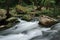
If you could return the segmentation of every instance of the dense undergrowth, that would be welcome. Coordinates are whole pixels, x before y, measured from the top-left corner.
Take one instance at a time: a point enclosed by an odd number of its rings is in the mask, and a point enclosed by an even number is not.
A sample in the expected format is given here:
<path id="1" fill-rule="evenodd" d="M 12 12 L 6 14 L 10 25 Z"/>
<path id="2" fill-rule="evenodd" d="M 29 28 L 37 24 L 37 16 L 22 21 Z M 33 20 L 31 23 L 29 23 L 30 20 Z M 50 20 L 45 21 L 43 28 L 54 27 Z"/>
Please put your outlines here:
<path id="1" fill-rule="evenodd" d="M 0 0 L 0 26 L 6 27 L 5 26 L 11 25 L 13 19 L 13 23 L 15 23 L 14 21 L 16 21 L 17 20 L 16 17 L 19 17 L 25 20 L 29 21 L 32 20 L 34 17 L 38 17 L 39 18 L 40 15 L 47 15 L 51 17 L 54 17 L 54 18 L 60 18 L 60 0 Z M 4 12 L 4 10 L 6 11 Z M 4 15 L 6 15 L 4 16 Z M 5 16 L 7 16 L 5 17 Z M 3 21 L 1 22 L 1 21 Z M 7 20 L 8 20 L 8 21 Z M 3 23 L 3 24 L 2 23 Z M 5 24 L 6 23 L 6 24 Z M 7 27 L 8 28 L 8 27 Z"/>

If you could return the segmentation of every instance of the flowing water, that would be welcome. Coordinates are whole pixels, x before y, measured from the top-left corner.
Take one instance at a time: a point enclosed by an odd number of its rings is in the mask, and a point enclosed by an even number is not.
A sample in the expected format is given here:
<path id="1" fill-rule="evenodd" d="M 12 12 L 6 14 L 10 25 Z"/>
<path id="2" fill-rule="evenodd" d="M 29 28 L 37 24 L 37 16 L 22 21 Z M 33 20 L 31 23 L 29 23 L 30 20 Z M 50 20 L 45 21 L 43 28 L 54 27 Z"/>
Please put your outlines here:
<path id="1" fill-rule="evenodd" d="M 60 40 L 60 34 L 59 34 L 60 32 L 59 32 L 58 28 L 60 28 L 60 23 L 57 24 L 53 26 L 52 26 L 52 28 L 45 28 L 37 24 L 39 23 L 39 21 L 28 22 L 23 20 L 24 20 L 18 19 L 21 22 L 19 23 L 13 27 L 3 31 L 0 31 L 0 40 Z M 57 27 L 57 29 L 56 28 L 54 29 L 54 27 Z M 58 27 L 57 26 L 58 26 Z"/>

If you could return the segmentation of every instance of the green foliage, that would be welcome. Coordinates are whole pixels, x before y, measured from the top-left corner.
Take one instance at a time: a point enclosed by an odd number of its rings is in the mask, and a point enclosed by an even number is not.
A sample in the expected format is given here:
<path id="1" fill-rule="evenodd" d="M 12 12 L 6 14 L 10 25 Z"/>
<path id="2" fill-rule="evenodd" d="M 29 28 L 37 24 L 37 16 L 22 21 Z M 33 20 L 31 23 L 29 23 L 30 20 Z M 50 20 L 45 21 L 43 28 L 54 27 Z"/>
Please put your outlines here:
<path id="1" fill-rule="evenodd" d="M 27 14 L 28 15 L 24 15 L 22 18 L 23 20 L 27 20 L 28 21 L 32 20 L 33 17 L 31 15 Z"/>
<path id="2" fill-rule="evenodd" d="M 41 3 L 40 4 L 44 6 L 50 6 L 55 4 L 55 1 L 53 0 L 41 0 Z"/>
<path id="3" fill-rule="evenodd" d="M 44 9 L 40 12 L 43 14 L 48 15 L 53 15 L 54 11 L 54 9 L 52 8 L 50 9 Z"/>
<path id="4" fill-rule="evenodd" d="M 7 0 L 0 0 L 0 3 L 3 3 Z"/>
<path id="5" fill-rule="evenodd" d="M 53 8 L 46 9 L 42 10 L 41 12 L 44 14 L 50 15 L 54 15 L 55 13 L 55 15 L 60 14 L 60 10 L 59 12 L 60 9 L 59 8 L 54 8 L 55 7 L 56 7 L 55 4 L 56 1 L 54 0 L 37 0 L 35 4 L 35 0 L 29 0 L 31 3 L 30 3 L 32 8 L 30 8 L 22 7 L 25 6 L 29 6 L 28 3 L 25 2 L 25 0 L 23 0 L 22 4 L 23 6 L 18 6 L 17 8 L 19 8 L 25 12 L 31 12 L 31 10 L 33 10 L 36 3 L 37 3 L 38 6 L 42 6 L 47 8 L 47 6 L 50 7 L 54 6 L 53 7 Z M 10 5 L 9 3 L 10 7 L 15 6 L 17 5 L 15 4 L 17 4 L 19 0 L 11 0 L 9 1 Z M 1 2 L 0 7 L 4 7 L 3 8 L 8 5 L 5 5 L 6 1 L 7 0 L 0 0 L 0 4 Z M 27 0 L 27 1 L 28 1 L 28 0 Z"/>

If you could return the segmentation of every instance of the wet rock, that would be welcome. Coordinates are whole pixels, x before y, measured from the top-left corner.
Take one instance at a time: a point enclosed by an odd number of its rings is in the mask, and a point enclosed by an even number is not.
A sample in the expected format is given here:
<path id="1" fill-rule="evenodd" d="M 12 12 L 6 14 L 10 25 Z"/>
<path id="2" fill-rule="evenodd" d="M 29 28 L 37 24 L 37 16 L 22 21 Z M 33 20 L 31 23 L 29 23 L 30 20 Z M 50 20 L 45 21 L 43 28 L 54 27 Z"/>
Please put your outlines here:
<path id="1" fill-rule="evenodd" d="M 51 39 L 49 40 L 60 40 L 60 31 L 57 32 L 52 35 L 51 34 Z"/>
<path id="2" fill-rule="evenodd" d="M 6 20 L 6 21 L 11 23 L 15 22 L 18 22 L 17 18 L 15 17 L 11 17 Z"/>
<path id="3" fill-rule="evenodd" d="M 52 26 L 51 27 L 52 30 L 60 30 L 60 23 L 58 23 Z"/>
<path id="4" fill-rule="evenodd" d="M 13 27 L 16 24 L 19 22 L 16 17 L 11 17 L 5 20 L 4 20 L 4 23 L 0 25 L 0 31 Z M 4 24 L 5 23 L 5 24 Z"/>
<path id="5" fill-rule="evenodd" d="M 6 10 L 2 9 L 0 9 L 0 21 L 4 19 L 6 19 Z"/>
<path id="6" fill-rule="evenodd" d="M 8 29 L 6 28 L 10 28 L 14 25 L 16 24 L 12 23 L 8 23 L 5 28 Z"/>
<path id="7" fill-rule="evenodd" d="M 6 28 L 4 28 L 5 26 L 6 25 L 1 25 L 0 27 L 0 31 Z"/>
<path id="8" fill-rule="evenodd" d="M 7 29 L 11 27 L 17 23 L 19 22 L 16 17 L 12 15 L 12 14 L 16 12 L 14 9 L 11 13 L 12 17 L 11 15 L 8 19 L 6 15 L 6 10 L 2 9 L 0 9 L 0 31 L 3 30 Z"/>
<path id="9" fill-rule="evenodd" d="M 50 26 L 58 22 L 56 19 L 50 17 L 45 15 L 41 15 L 39 18 L 39 22 L 40 20 L 39 24 L 41 24 L 45 26 Z"/>
<path id="10" fill-rule="evenodd" d="M 0 31 L 6 30 L 6 29 L 10 28 L 16 24 L 13 23 L 9 23 L 5 25 L 1 25 L 0 27 Z"/>
<path id="11" fill-rule="evenodd" d="M 4 27 L 5 27 L 5 25 L 1 25 L 0 28 L 0 29 Z"/>

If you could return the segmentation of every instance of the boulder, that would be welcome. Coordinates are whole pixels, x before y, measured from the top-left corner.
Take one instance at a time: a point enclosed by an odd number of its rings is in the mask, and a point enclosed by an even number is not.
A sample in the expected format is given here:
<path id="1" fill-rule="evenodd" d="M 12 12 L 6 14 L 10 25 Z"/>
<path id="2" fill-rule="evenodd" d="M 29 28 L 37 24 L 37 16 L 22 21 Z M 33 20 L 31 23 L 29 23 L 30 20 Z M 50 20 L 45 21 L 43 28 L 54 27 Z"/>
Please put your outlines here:
<path id="1" fill-rule="evenodd" d="M 11 17 L 5 20 L 4 21 L 3 26 L 1 23 L 0 27 L 0 31 L 7 29 L 12 27 L 19 22 L 16 17 Z M 5 23 L 5 24 L 4 25 L 4 23 Z"/>
<path id="2" fill-rule="evenodd" d="M 21 17 L 23 15 L 17 12 L 16 13 L 16 9 L 13 9 L 11 10 L 10 11 L 11 16 L 16 17 Z"/>
<path id="3" fill-rule="evenodd" d="M 3 28 L 6 26 L 4 25 L 0 25 L 0 31 L 6 28 Z"/>
<path id="4" fill-rule="evenodd" d="M 0 21 L 4 19 L 6 19 L 6 10 L 2 9 L 0 9 Z"/>
<path id="5" fill-rule="evenodd" d="M 41 24 L 45 26 L 50 26 L 58 22 L 56 19 L 50 17 L 45 15 L 41 15 L 39 18 L 39 24 Z"/>
<path id="6" fill-rule="evenodd" d="M 29 9 L 20 5 L 17 5 L 16 7 L 16 11 L 19 13 L 23 13 L 27 12 L 27 9 Z"/>
<path id="7" fill-rule="evenodd" d="M 19 22 L 16 17 L 11 17 L 7 19 L 6 20 L 6 21 L 12 23 Z"/>
<path id="8" fill-rule="evenodd" d="M 6 30 L 6 29 L 10 28 L 16 24 L 13 23 L 9 23 L 5 25 L 1 25 L 0 27 L 0 31 Z"/>
<path id="9" fill-rule="evenodd" d="M 27 12 L 36 11 L 35 9 L 38 7 L 34 6 L 33 8 L 31 7 L 25 6 L 17 5 L 16 7 L 16 11 L 21 14 L 26 14 Z"/>
<path id="10" fill-rule="evenodd" d="M 52 30 L 59 30 L 60 32 L 60 23 L 58 23 L 52 26 L 51 27 Z"/>
<path id="11" fill-rule="evenodd" d="M 0 31 L 3 30 L 7 29 L 11 27 L 17 23 L 19 22 L 16 17 L 12 16 L 8 17 L 10 18 L 5 18 L 7 17 L 6 14 L 6 10 L 2 9 L 0 9 Z M 12 12 L 10 13 L 15 13 L 15 10 Z"/>
<path id="12" fill-rule="evenodd" d="M 5 27 L 5 25 L 1 25 L 0 28 L 0 29 L 4 27 Z"/>

